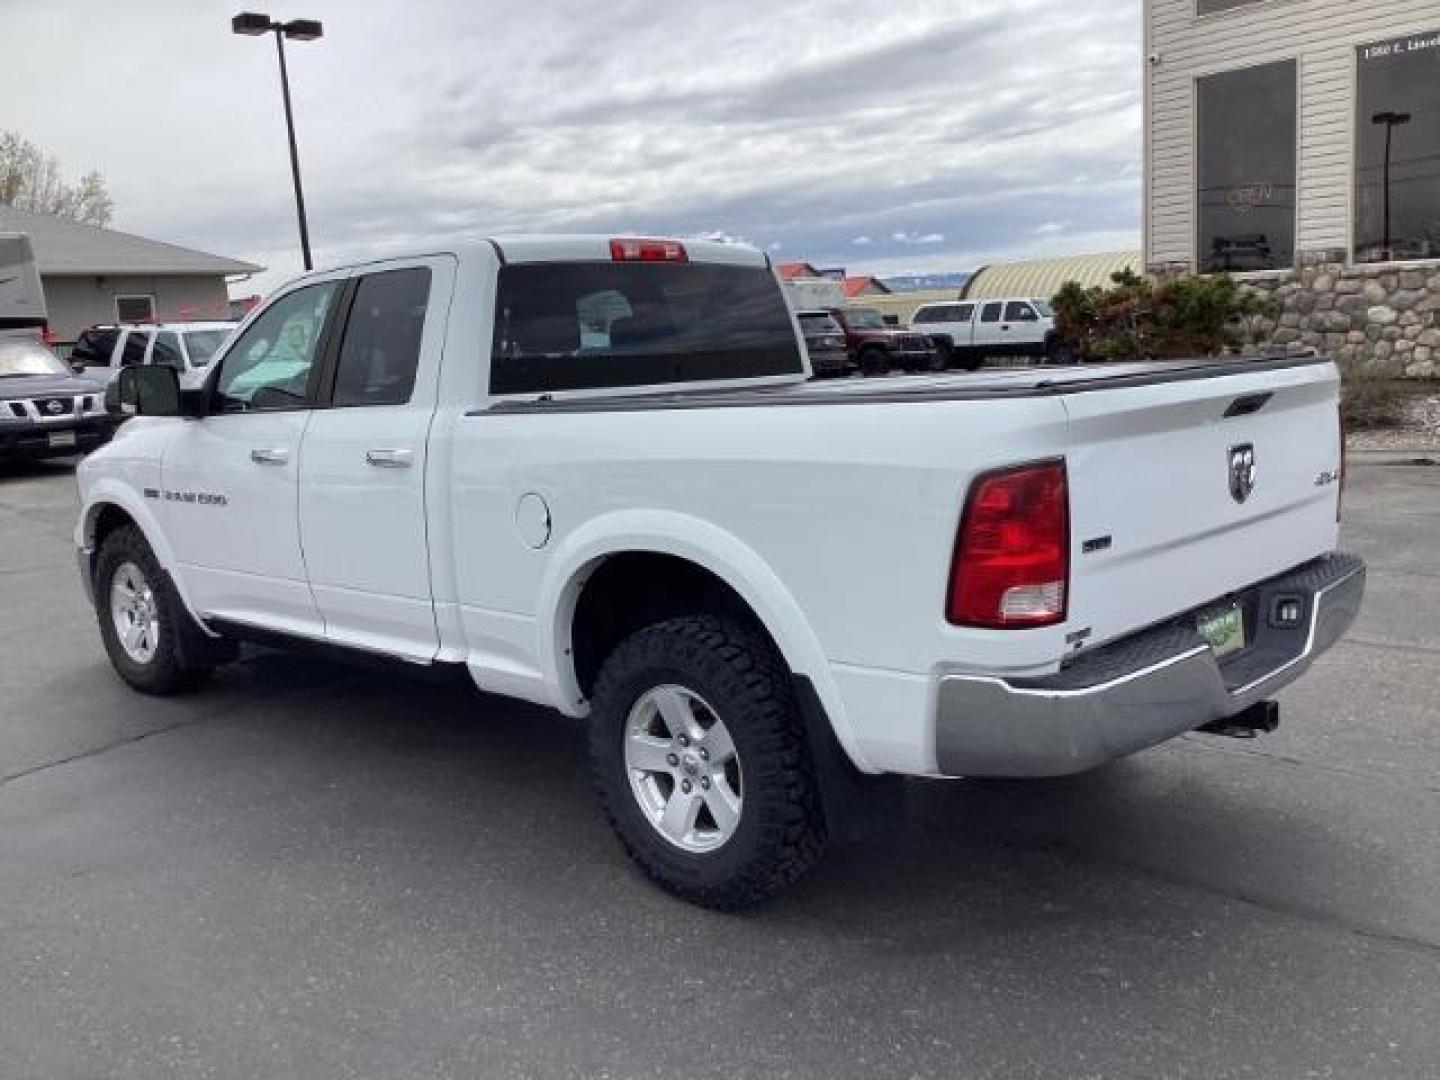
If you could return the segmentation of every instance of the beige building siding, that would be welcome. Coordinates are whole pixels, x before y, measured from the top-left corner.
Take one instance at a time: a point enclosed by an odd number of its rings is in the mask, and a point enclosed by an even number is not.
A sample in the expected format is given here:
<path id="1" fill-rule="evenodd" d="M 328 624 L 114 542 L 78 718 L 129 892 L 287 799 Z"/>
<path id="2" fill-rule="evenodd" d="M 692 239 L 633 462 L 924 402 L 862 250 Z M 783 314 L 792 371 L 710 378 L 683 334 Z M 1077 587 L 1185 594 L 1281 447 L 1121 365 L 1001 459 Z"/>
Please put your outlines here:
<path id="1" fill-rule="evenodd" d="M 1146 88 L 1146 262 L 1193 264 L 1195 241 L 1195 79 L 1199 76 L 1293 58 L 1298 63 L 1299 90 L 1296 252 L 1350 251 L 1356 46 L 1410 33 L 1440 29 L 1440 3 L 1435 0 L 1391 0 L 1379 10 L 1362 0 L 1268 0 L 1215 15 L 1196 17 L 1194 0 L 1146 0 Z"/>
<path id="2" fill-rule="evenodd" d="M 116 318 L 115 300 L 117 296 L 148 295 L 154 297 L 156 316 L 161 320 L 228 318 L 228 294 L 224 277 L 200 275 L 117 276 L 42 275 L 50 326 L 60 341 L 72 342 L 81 330 L 97 323 L 113 322 Z"/>

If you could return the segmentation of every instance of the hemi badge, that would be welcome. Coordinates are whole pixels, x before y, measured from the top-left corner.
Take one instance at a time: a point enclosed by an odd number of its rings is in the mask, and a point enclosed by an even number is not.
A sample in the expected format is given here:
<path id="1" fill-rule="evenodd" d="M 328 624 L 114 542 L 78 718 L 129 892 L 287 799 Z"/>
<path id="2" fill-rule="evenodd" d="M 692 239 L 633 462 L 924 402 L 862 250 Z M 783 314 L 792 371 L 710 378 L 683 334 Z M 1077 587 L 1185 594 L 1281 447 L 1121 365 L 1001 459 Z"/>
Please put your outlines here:
<path id="1" fill-rule="evenodd" d="M 153 488 L 144 488 L 143 491 L 145 497 L 151 499 L 160 499 L 160 493 L 159 489 Z"/>
<path id="2" fill-rule="evenodd" d="M 1113 540 L 1110 534 L 1084 541 L 1082 545 L 1082 553 L 1087 554 L 1095 553 L 1109 549 L 1112 546 Z"/>

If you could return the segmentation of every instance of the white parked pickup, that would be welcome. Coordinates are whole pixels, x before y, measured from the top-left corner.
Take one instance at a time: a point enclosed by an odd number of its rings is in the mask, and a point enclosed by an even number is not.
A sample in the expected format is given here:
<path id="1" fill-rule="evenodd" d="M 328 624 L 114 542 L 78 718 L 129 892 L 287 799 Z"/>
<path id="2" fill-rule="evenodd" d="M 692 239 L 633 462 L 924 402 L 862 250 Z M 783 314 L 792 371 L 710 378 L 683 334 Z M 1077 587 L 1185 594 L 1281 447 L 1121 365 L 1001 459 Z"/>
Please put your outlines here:
<path id="1" fill-rule="evenodd" d="M 698 241 L 533 236 L 453 245 L 420 255 L 308 275 L 278 290 L 219 351 L 202 390 L 182 390 L 166 366 L 126 367 L 106 394 L 112 410 L 134 418 L 80 466 L 79 562 L 113 666 L 136 690 L 166 694 L 191 687 L 247 639 L 319 643 L 429 667 L 462 665 L 482 688 L 588 718 L 599 801 L 634 860 L 661 885 L 700 904 L 736 908 L 774 891 L 809 867 L 882 775 L 1044 777 L 1081 771 L 1198 728 L 1251 732 L 1273 726 L 1272 696 L 1347 630 L 1362 600 L 1364 565 L 1335 551 L 1342 467 L 1335 366 L 1318 359 L 1139 364 L 837 382 L 809 382 L 802 340 L 766 256 L 749 248 Z"/>
<path id="2" fill-rule="evenodd" d="M 988 357 L 1028 356 L 1041 357 L 1052 364 L 1070 361 L 1069 350 L 1056 331 L 1053 311 L 1046 301 L 1029 298 L 1010 298 L 954 301 L 926 304 L 915 310 L 911 325 L 932 337 L 949 353 L 948 362 L 973 371 Z"/>

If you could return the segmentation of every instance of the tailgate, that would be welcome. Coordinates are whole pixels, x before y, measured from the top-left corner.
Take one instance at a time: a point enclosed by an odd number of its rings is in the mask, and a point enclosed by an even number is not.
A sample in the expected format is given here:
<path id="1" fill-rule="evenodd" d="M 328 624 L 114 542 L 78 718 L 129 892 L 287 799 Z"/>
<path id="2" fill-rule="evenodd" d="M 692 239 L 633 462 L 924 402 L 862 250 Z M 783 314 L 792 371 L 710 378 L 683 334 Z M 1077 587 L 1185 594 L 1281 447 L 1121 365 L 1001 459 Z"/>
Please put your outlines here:
<path id="1" fill-rule="evenodd" d="M 1238 361 L 1233 373 L 1076 393 L 1064 397 L 1070 420 L 1070 446 L 1067 454 L 1072 522 L 1072 561 L 1069 624 L 1073 632 L 1089 628 L 1085 646 L 1100 644 L 1289 569 L 1335 548 L 1341 455 L 1337 409 L 1338 373 L 1330 363 L 1250 370 Z"/>

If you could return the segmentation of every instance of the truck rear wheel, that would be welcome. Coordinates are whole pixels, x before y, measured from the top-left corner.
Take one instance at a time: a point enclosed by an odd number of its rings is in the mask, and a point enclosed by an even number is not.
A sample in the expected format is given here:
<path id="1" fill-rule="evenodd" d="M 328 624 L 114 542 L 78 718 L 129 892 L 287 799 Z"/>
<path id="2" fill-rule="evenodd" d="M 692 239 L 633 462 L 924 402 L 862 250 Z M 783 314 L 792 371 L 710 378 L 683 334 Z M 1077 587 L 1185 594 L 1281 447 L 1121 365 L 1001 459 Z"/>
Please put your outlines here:
<path id="1" fill-rule="evenodd" d="M 134 526 L 124 526 L 110 533 L 101 545 L 96 564 L 96 606 L 102 642 L 115 670 L 132 688 L 151 695 L 169 695 L 193 689 L 209 675 L 214 665 L 199 658 L 209 658 L 203 632 L 195 624 L 141 532 Z"/>
<path id="2" fill-rule="evenodd" d="M 640 630 L 619 645 L 601 667 L 594 693 L 590 745 L 593 774 L 604 812 L 631 858 L 649 878 L 671 893 L 702 906 L 730 910 L 752 905 L 797 879 L 820 859 L 826 843 L 825 820 L 809 747 L 787 670 L 764 635 L 734 619 L 709 614 L 670 619 Z"/>

